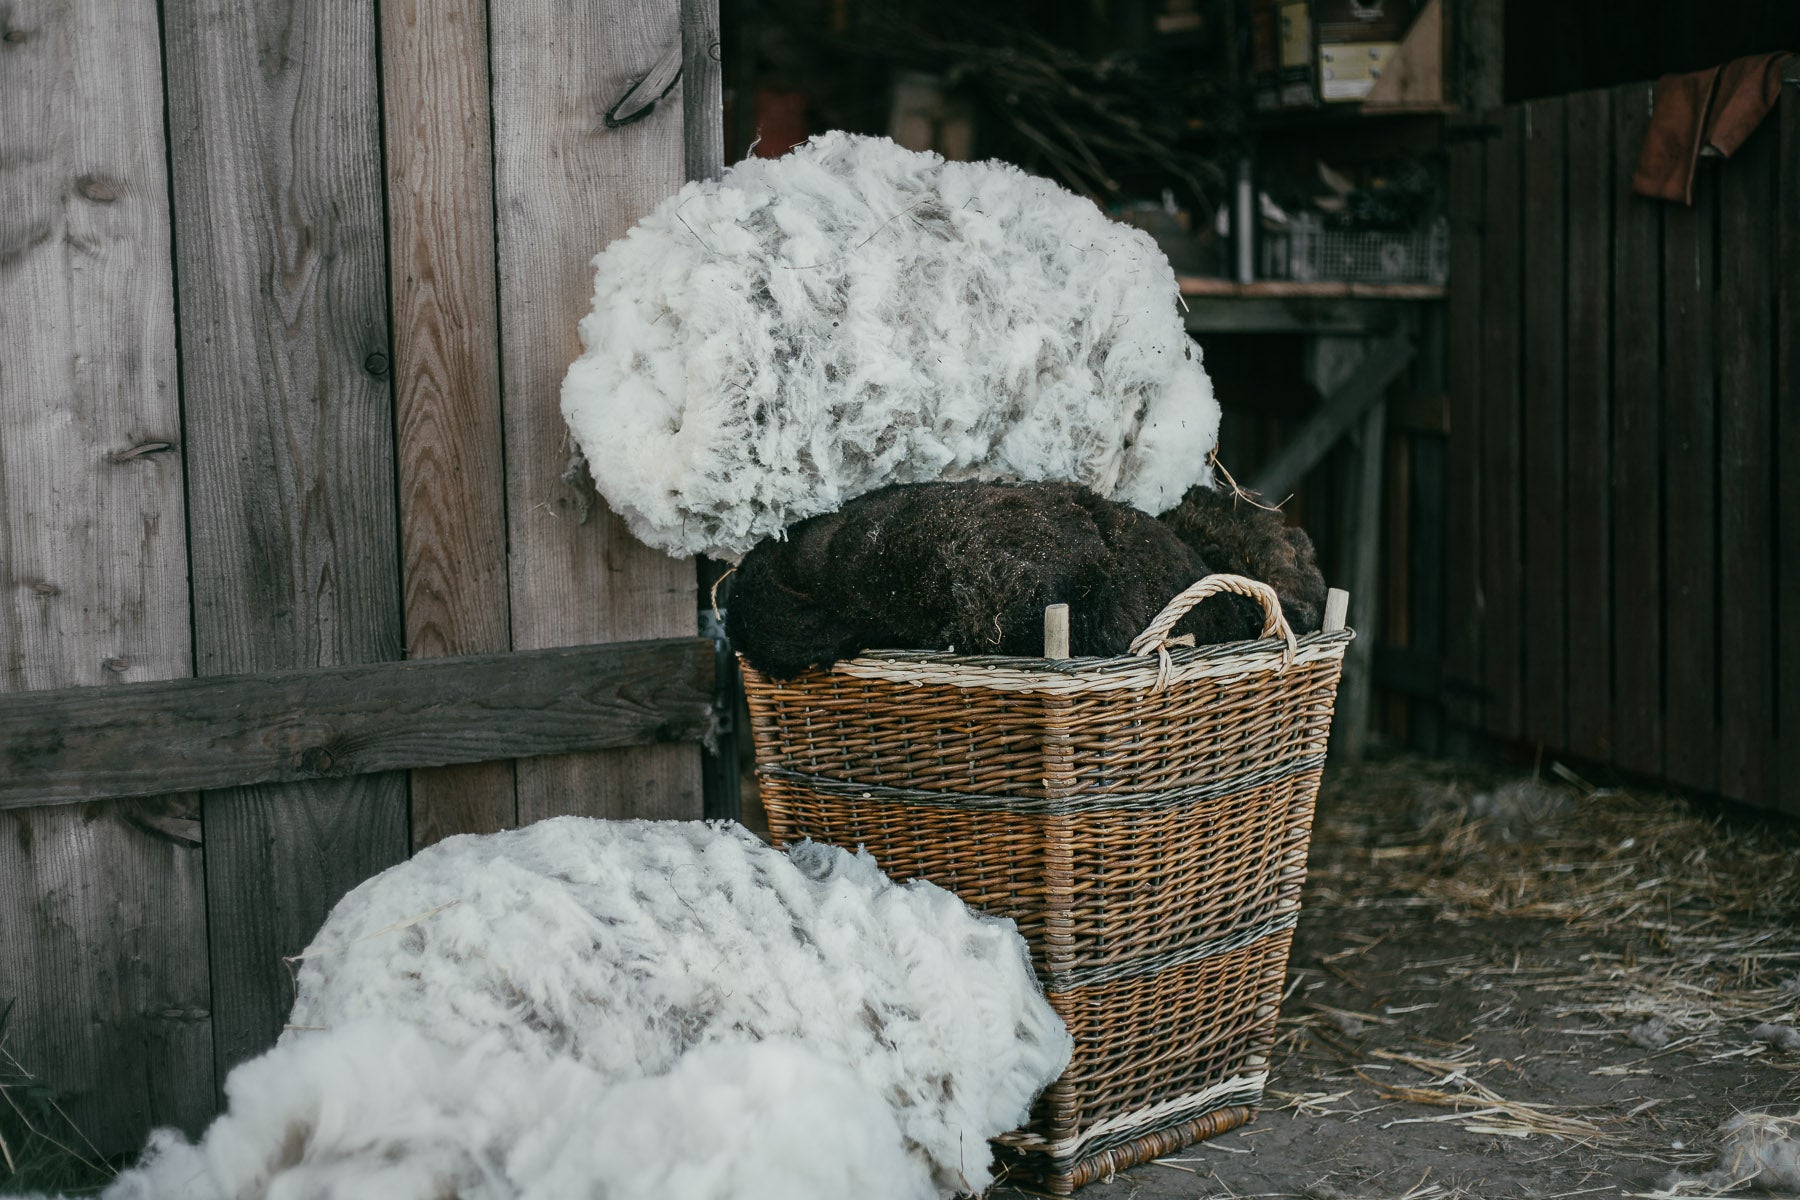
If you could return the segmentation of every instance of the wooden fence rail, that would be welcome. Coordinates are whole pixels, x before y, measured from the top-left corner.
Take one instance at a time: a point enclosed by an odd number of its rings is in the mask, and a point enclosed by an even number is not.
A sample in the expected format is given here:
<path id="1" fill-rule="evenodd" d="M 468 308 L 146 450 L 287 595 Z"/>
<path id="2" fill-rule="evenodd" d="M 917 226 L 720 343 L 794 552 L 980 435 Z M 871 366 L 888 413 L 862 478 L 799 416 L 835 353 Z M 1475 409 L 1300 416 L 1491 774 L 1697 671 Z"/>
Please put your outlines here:
<path id="1" fill-rule="evenodd" d="M 713 720 L 714 644 L 708 639 L 674 639 L 453 658 L 444 658 L 0 695 L 0 809 L 74 803 L 562 754 L 705 738 Z"/>
<path id="2" fill-rule="evenodd" d="M 1800 813 L 1800 588 L 1800 472 L 1778 468 L 1800 462 L 1800 373 L 1792 349 L 1800 336 L 1800 88 L 1790 81 L 1775 112 L 1730 161 L 1703 161 L 1692 208 L 1634 196 L 1629 181 L 1652 109 L 1651 84 L 1529 102 L 1501 110 L 1468 127 L 1452 149 L 1451 434 L 1444 691 L 1450 716 L 1484 731 L 1706 792 Z"/>

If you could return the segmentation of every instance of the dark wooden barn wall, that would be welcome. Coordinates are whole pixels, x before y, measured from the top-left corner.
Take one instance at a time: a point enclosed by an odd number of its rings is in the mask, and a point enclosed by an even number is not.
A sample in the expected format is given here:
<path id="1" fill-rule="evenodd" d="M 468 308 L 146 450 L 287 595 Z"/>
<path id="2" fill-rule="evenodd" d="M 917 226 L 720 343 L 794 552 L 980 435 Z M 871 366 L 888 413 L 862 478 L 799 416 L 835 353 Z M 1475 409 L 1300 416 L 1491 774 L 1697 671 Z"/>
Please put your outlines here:
<path id="1" fill-rule="evenodd" d="M 1800 780 L 1778 760 L 1778 745 L 1800 743 L 1799 650 L 1790 584 L 1800 572 L 1800 487 L 1778 468 L 1800 445 L 1800 380 L 1793 357 L 1800 278 L 1794 223 L 1800 207 L 1800 91 L 1790 84 L 1773 116 L 1730 161 L 1703 164 L 1692 208 L 1635 197 L 1628 184 L 1651 108 L 1650 84 L 1535 101 L 1499 110 L 1452 150 L 1451 421 L 1443 692 L 1449 716 L 1493 736 L 1667 780 L 1676 786 L 1800 812 Z"/>
<path id="2" fill-rule="evenodd" d="M 23 0 L 0 8 L 0 595 L 0 692 L 335 668 L 694 634 L 694 568 L 638 546 L 574 476 L 555 398 L 592 285 L 589 258 L 689 175 L 719 170 L 717 1 L 387 1 Z M 372 774 L 270 768 L 204 794 L 0 807 L 0 999 L 7 1049 L 43 1080 L 103 1153 L 134 1149 L 152 1124 L 203 1125 L 228 1068 L 270 1044 L 293 997 L 283 957 L 300 951 L 343 890 L 430 841 L 572 811 L 611 816 L 701 814 L 695 720 L 669 715 L 710 684 L 711 654 L 660 690 L 627 680 L 635 734 L 562 738 L 548 757 L 482 763 L 421 751 Z M 598 116 L 671 49 L 682 54 L 688 78 L 643 121 L 602 132 Z M 591 698 L 559 688 L 570 722 Z M 689 662 L 666 644 L 644 661 Z"/>

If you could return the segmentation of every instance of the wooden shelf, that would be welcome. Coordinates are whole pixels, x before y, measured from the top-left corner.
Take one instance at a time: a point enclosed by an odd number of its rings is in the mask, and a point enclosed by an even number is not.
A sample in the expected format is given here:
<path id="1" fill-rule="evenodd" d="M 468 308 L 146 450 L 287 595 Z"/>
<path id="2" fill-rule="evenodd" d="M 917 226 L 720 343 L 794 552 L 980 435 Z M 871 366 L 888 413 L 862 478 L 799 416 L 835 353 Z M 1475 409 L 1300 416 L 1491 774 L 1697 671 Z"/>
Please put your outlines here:
<path id="1" fill-rule="evenodd" d="M 1369 284 L 1344 282 L 1258 281 L 1239 283 L 1228 279 L 1190 276 L 1177 276 L 1180 294 L 1185 297 L 1266 299 L 1354 299 L 1420 301 L 1443 300 L 1447 293 L 1447 287 L 1430 284 Z"/>

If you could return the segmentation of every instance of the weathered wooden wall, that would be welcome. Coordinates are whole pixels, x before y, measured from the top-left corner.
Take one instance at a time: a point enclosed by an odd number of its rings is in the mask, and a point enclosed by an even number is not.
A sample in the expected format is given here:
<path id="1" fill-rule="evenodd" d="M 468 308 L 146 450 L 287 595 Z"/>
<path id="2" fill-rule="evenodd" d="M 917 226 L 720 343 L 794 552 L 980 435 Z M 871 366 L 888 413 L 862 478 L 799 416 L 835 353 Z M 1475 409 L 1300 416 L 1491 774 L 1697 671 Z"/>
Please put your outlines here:
<path id="1" fill-rule="evenodd" d="M 1703 162 L 1692 208 L 1636 197 L 1628 184 L 1652 105 L 1650 84 L 1541 100 L 1496 111 L 1452 151 L 1451 427 L 1445 694 L 1452 717 L 1486 732 L 1694 789 L 1800 813 L 1800 775 L 1781 766 L 1800 739 L 1800 639 L 1790 584 L 1800 575 L 1800 486 L 1779 466 L 1800 448 L 1800 375 L 1792 354 L 1800 307 L 1800 89 L 1790 82 L 1775 113 L 1729 162 Z"/>
<path id="2" fill-rule="evenodd" d="M 61 0 L 0 5 L 0 692 L 56 691 L 7 707 L 8 751 L 44 792 L 0 804 L 0 1000 L 8 1049 L 48 1084 L 103 1152 L 131 1149 L 153 1123 L 197 1128 L 213 1110 L 223 1073 L 273 1040 L 292 997 L 283 957 L 300 951 L 344 889 L 437 838 L 559 814 L 699 816 L 698 736 L 713 674 L 710 644 L 695 641 L 694 568 L 635 544 L 570 464 L 556 397 L 591 290 L 591 256 L 688 177 L 718 171 L 717 0 L 639 0 L 602 6 L 543 0 L 491 6 L 480 0 Z M 672 52 L 687 78 L 642 121 L 611 129 L 600 118 L 629 86 Z M 234 770 L 194 722 L 222 721 L 247 750 Z M 543 702 L 551 715 L 529 737 L 504 737 L 507 712 Z M 331 713 L 293 722 L 264 700 L 328 696 Z M 511 653 L 643 639 L 687 639 L 574 655 Z M 211 791 L 128 801 L 160 778 Z M 124 757 L 68 791 L 82 755 Z M 381 718 L 359 729 L 356 704 L 385 695 Z M 484 727 L 481 690 L 512 688 Z M 81 739 L 57 736 L 63 720 L 93 721 Z M 398 660 L 447 656 L 458 661 L 410 671 Z M 423 689 L 448 685 L 462 699 L 434 705 Z M 195 677 L 166 694 L 131 684 Z"/>
<path id="3" fill-rule="evenodd" d="M 184 479 L 157 6 L 40 1 L 0 8 L 0 430 L 0 689 L 7 692 L 180 677 L 192 673 Z M 12 1001 L 4 1036 L 13 1055 L 55 1067 L 55 1084 L 94 1137 L 116 1146 L 155 1120 L 195 1128 L 211 1110 L 213 1040 L 197 797 L 0 812 L 0 1006 Z"/>

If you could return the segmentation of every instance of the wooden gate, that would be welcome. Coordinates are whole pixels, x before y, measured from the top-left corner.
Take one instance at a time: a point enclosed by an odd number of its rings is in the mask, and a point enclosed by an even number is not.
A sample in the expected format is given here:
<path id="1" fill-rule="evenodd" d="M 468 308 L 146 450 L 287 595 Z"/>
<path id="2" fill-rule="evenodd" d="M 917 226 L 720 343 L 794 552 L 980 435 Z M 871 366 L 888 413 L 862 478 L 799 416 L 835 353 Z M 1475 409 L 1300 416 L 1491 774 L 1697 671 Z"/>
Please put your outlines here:
<path id="1" fill-rule="evenodd" d="M 225 1071 L 273 1041 L 293 995 L 287 965 L 345 889 L 437 838 L 561 815 L 689 817 L 701 814 L 699 741 L 711 718 L 713 646 L 695 637 L 695 569 L 637 544 L 572 466 L 556 398 L 592 288 L 590 256 L 688 178 L 716 174 L 721 154 L 716 0 L 509 0 L 284 0 L 16 0 L 0 7 L 0 693 L 0 829 L 0 1004 L 6 1048 L 51 1087 L 102 1152 L 133 1148 L 152 1124 L 204 1125 Z M 680 63 L 680 85 L 614 110 L 635 82 Z"/>
<path id="2" fill-rule="evenodd" d="M 1451 432 L 1446 570 L 1446 692 L 1451 717 L 1505 739 L 1525 741 L 1694 789 L 1800 812 L 1800 453 L 1800 88 L 1791 79 L 1772 115 L 1732 160 L 1702 163 L 1692 209 L 1632 195 L 1629 181 L 1651 113 L 1650 84 L 1531 102 L 1492 113 L 1452 150 Z"/>

